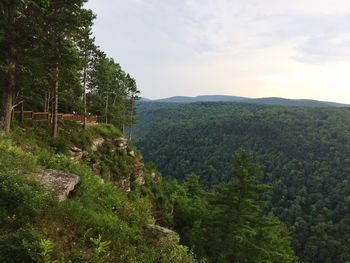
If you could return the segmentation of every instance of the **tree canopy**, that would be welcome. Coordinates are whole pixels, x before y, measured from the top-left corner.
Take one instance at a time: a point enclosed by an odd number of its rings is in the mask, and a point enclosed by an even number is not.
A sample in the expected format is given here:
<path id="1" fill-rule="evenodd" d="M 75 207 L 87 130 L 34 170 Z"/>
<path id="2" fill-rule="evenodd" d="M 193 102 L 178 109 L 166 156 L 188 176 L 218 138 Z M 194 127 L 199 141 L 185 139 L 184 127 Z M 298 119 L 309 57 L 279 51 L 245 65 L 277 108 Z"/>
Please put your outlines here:
<path id="1" fill-rule="evenodd" d="M 263 195 L 267 203 L 266 212 L 271 212 L 287 225 L 293 236 L 293 245 L 297 255 L 303 262 L 346 262 L 350 257 L 348 220 L 349 216 L 349 195 L 350 113 L 348 108 L 315 108 L 289 107 L 232 103 L 206 103 L 178 104 L 141 102 L 138 107 L 136 134 L 135 141 L 143 153 L 146 161 L 155 163 L 163 175 L 182 180 L 190 173 L 197 174 L 202 185 L 207 189 L 214 189 L 215 185 L 229 181 L 231 152 L 240 148 L 249 149 L 253 154 L 254 160 L 262 165 L 264 183 L 271 185 L 271 190 Z"/>
<path id="2" fill-rule="evenodd" d="M 134 101 L 138 99 L 139 92 L 134 78 L 124 71 L 120 65 L 101 51 L 92 37 L 92 27 L 95 16 L 91 10 L 85 8 L 85 0 L 66 1 L 62 0 L 16 0 L 12 1 L 1 1 L 0 6 L 0 45 L 1 49 L 0 82 L 2 87 L 0 91 L 1 100 L 0 107 L 0 130 L 9 131 L 14 109 L 52 112 L 52 133 L 55 138 L 57 134 L 57 113 L 79 113 L 85 116 L 91 114 L 99 116 L 101 121 L 112 123 L 119 127 L 127 127 L 131 130 L 134 119 Z"/>

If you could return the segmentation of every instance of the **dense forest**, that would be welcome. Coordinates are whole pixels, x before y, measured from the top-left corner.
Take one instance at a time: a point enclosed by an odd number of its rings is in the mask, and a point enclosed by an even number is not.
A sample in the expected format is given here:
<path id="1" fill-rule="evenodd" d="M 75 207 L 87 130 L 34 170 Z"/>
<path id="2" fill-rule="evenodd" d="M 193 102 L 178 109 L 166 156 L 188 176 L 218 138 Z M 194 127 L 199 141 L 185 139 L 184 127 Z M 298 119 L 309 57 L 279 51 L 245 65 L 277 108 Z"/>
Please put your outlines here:
<path id="1" fill-rule="evenodd" d="M 350 205 L 349 201 L 350 189 L 349 171 L 350 167 L 350 110 L 346 108 L 317 108 L 289 107 L 223 102 L 180 104 L 144 102 L 138 104 L 135 143 L 143 153 L 146 161 L 155 163 L 163 175 L 183 180 L 192 173 L 198 174 L 200 183 L 208 191 L 212 192 L 223 182 L 229 182 L 232 153 L 241 147 L 252 152 L 254 160 L 262 165 L 262 182 L 271 186 L 271 190 L 262 195 L 267 204 L 264 213 L 274 215 L 287 225 L 293 236 L 293 247 L 298 257 L 304 262 L 347 262 L 350 258 L 349 236 Z"/>
<path id="2" fill-rule="evenodd" d="M 197 175 L 191 175 L 182 183 L 175 180 L 163 179 L 152 164 L 144 167 L 142 155 L 131 142 L 135 117 L 135 106 L 139 93 L 135 79 L 123 70 L 119 64 L 97 47 L 91 32 L 95 16 L 91 10 L 85 9 L 85 0 L 6 0 L 0 2 L 0 221 L 0 262 L 39 262 L 52 263 L 75 262 L 158 262 L 162 263 L 221 262 L 293 262 L 297 260 L 291 245 L 289 230 L 272 214 L 266 213 L 267 204 L 263 197 L 269 194 L 269 186 L 262 182 L 263 172 L 250 153 L 242 149 L 233 153 L 233 149 L 229 149 L 232 166 L 225 170 L 225 179 L 222 184 L 208 190 L 201 188 Z M 24 118 L 25 111 L 50 113 L 51 117 L 40 121 Z M 84 117 L 80 121 L 59 119 L 60 113 L 74 113 Z M 98 116 L 98 123 L 86 123 L 89 115 Z"/>

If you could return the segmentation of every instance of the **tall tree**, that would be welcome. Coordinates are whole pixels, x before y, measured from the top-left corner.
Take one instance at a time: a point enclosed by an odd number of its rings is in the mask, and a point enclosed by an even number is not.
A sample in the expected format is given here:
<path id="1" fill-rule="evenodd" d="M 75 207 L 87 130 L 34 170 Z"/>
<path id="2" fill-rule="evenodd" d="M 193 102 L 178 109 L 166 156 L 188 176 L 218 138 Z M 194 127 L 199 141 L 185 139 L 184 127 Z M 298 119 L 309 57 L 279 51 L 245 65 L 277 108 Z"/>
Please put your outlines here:
<path id="1" fill-rule="evenodd" d="M 129 133 L 128 137 L 131 142 L 132 139 L 132 135 L 133 125 L 135 122 L 135 101 L 139 100 L 140 99 L 139 94 L 140 93 L 138 89 L 137 88 L 136 80 L 132 78 L 129 74 L 126 75 L 127 91 L 128 106 L 127 109 L 128 109 L 127 114 L 126 113 L 127 119 L 123 122 L 127 121 Z"/>
<path id="2" fill-rule="evenodd" d="M 7 132 L 10 130 L 11 120 L 11 115 L 13 108 L 13 100 L 16 90 L 16 73 L 18 60 L 38 42 L 37 33 L 39 30 L 42 22 L 40 13 L 41 14 L 45 8 L 45 0 L 4 0 L 0 2 L 0 42 L 2 62 L 0 67 L 3 84 L 3 88 L 1 96 L 0 111 L 0 130 Z"/>
<path id="3" fill-rule="evenodd" d="M 94 16 L 90 10 L 84 9 L 85 0 L 73 0 L 69 1 L 63 0 L 51 0 L 48 9 L 46 29 L 47 29 L 46 38 L 48 44 L 52 51 L 51 56 L 51 71 L 53 91 L 53 103 L 52 136 L 54 139 L 57 135 L 58 125 L 58 110 L 60 78 L 60 68 L 64 67 L 65 58 L 67 58 L 66 54 L 71 54 L 72 49 L 77 46 L 77 42 L 80 37 L 91 25 Z"/>
<path id="4" fill-rule="evenodd" d="M 87 25 L 87 27 L 83 29 L 80 40 L 78 42 L 80 52 L 82 59 L 82 74 L 83 96 L 83 116 L 84 114 L 83 125 L 84 129 L 86 129 L 87 119 L 87 90 L 88 84 L 91 80 L 91 76 L 94 67 L 98 60 L 100 52 L 94 43 L 95 39 L 90 35 L 92 34 L 91 29 L 91 25 Z"/>

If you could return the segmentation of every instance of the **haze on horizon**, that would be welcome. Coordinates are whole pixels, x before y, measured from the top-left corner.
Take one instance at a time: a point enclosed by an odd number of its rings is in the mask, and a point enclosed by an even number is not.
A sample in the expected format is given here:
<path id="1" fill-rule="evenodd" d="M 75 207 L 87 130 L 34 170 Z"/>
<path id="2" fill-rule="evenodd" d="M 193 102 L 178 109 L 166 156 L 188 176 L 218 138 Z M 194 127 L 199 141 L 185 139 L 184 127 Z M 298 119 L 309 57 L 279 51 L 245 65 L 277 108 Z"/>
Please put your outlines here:
<path id="1" fill-rule="evenodd" d="M 293 1 L 281 0 L 154 0 L 130 0 L 126 1 L 90 0 L 87 5 L 98 15 L 93 29 L 97 44 L 135 77 L 143 97 L 155 99 L 173 96 L 191 96 L 217 94 L 250 97 L 276 97 L 312 99 L 350 103 L 350 0 L 297 0 Z"/>

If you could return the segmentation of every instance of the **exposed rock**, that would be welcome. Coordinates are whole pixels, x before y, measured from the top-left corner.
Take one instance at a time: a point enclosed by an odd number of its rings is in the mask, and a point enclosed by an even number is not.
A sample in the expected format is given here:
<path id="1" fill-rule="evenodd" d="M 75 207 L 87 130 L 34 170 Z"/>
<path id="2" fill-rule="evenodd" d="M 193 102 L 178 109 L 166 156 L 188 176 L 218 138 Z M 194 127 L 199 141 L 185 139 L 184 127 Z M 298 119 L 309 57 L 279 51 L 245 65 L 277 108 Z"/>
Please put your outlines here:
<path id="1" fill-rule="evenodd" d="M 131 157 L 135 158 L 136 156 L 134 151 L 130 151 L 129 153 L 128 151 L 128 155 Z"/>
<path id="2" fill-rule="evenodd" d="M 139 185 L 144 185 L 145 183 L 144 177 L 143 176 L 144 164 L 142 160 L 137 160 L 134 165 L 134 178 L 135 182 Z"/>
<path id="3" fill-rule="evenodd" d="M 130 192 L 131 190 L 131 185 L 130 178 L 126 178 L 119 181 L 119 183 L 120 187 L 127 192 Z"/>
<path id="4" fill-rule="evenodd" d="M 77 161 L 81 160 L 84 155 L 84 154 L 83 150 L 75 146 L 70 146 L 68 151 L 70 156 L 71 156 L 72 161 L 73 160 L 77 160 Z"/>
<path id="5" fill-rule="evenodd" d="M 145 230 L 148 235 L 149 236 L 158 240 L 166 238 L 170 238 L 174 236 L 177 236 L 177 233 L 167 228 L 166 228 L 156 225 L 151 224 L 147 224 L 145 227 Z"/>
<path id="6" fill-rule="evenodd" d="M 70 146 L 70 150 L 73 152 L 81 152 L 83 151 L 79 148 L 75 146 Z"/>
<path id="7" fill-rule="evenodd" d="M 127 149 L 128 142 L 127 138 L 123 137 L 118 137 L 114 139 L 113 142 L 115 143 L 117 150 L 123 150 Z"/>
<path id="8" fill-rule="evenodd" d="M 95 137 L 97 138 L 93 138 L 92 141 L 91 149 L 94 153 L 95 150 L 96 152 L 97 150 L 105 141 L 106 140 L 102 137 Z"/>
<path id="9" fill-rule="evenodd" d="M 35 179 L 39 181 L 44 187 L 46 189 L 54 193 L 60 201 L 66 200 L 69 194 L 75 187 L 80 181 L 80 177 L 74 174 L 67 173 L 57 170 L 48 169 L 44 170 L 40 170 L 39 173 L 33 175 Z"/>

